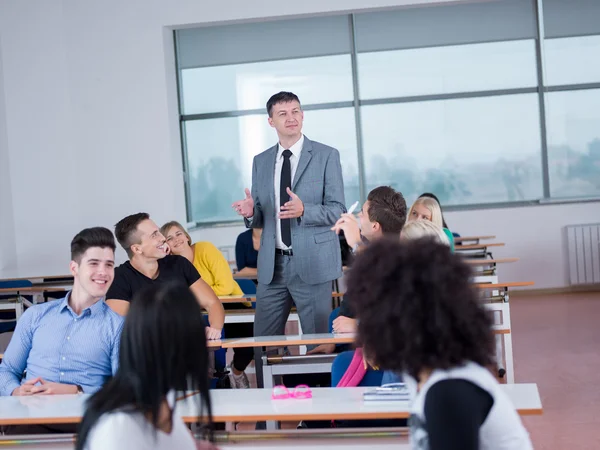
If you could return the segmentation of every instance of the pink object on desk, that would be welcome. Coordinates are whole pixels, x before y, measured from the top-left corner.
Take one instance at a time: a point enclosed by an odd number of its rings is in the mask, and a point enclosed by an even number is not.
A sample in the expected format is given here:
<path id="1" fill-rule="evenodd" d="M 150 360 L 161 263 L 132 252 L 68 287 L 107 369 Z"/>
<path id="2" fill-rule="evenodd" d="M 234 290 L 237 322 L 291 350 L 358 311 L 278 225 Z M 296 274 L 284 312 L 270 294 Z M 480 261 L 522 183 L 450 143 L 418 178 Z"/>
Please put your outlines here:
<path id="1" fill-rule="evenodd" d="M 275 386 L 273 389 L 272 398 L 273 400 L 288 399 L 292 398 L 295 399 L 308 399 L 312 398 L 312 392 L 309 386 L 304 384 L 305 385 L 299 385 L 291 392 L 286 386 L 282 385 Z"/>

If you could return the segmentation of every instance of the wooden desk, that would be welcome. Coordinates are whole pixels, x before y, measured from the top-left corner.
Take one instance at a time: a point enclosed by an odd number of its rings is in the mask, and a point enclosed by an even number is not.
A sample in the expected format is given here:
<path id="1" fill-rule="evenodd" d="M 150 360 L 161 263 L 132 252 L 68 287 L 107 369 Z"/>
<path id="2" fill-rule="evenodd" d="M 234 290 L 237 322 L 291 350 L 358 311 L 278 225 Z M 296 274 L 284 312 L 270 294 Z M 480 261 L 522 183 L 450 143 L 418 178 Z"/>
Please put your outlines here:
<path id="1" fill-rule="evenodd" d="M 9 300 L 4 300 L 0 301 L 0 310 L 15 310 L 16 321 L 19 320 L 24 310 L 24 304 L 29 307 L 38 302 L 40 295 L 43 299 L 43 294 L 49 292 L 63 292 L 65 289 L 32 286 L 28 287 L 12 288 L 0 288 L 0 295 L 15 295 L 17 299 L 13 301 Z M 33 295 L 34 297 L 33 303 L 23 298 L 23 296 L 28 294 Z"/>
<path id="2" fill-rule="evenodd" d="M 487 244 L 469 244 L 465 245 L 455 246 L 455 251 L 474 250 L 485 250 L 490 247 L 498 247 L 505 246 L 505 244 L 503 243 L 491 243 Z"/>
<path id="3" fill-rule="evenodd" d="M 364 403 L 362 393 L 369 388 L 356 387 L 354 388 L 312 388 L 313 398 L 308 400 L 271 400 L 272 391 L 268 389 L 220 390 L 211 390 L 211 398 L 213 406 L 213 418 L 215 422 L 247 422 L 277 420 L 281 421 L 324 420 L 393 419 L 409 418 L 409 401 Z M 515 384 L 499 386 L 506 393 L 521 416 L 543 414 L 542 405 L 536 384 Z M 195 406 L 198 400 L 193 396 L 178 403 L 177 412 L 186 421 L 191 422 L 197 419 Z"/>
<path id="4" fill-rule="evenodd" d="M 55 287 L 33 286 L 28 287 L 12 288 L 0 288 L 0 295 L 6 295 L 17 294 L 15 295 L 24 294 L 36 294 L 48 292 L 64 292 L 64 289 Z"/>
<path id="5" fill-rule="evenodd" d="M 516 282 L 494 283 L 474 283 L 475 287 L 483 289 L 494 289 L 492 290 L 506 289 L 516 287 L 520 287 L 533 286 L 535 283 L 532 281 L 525 282 Z"/>
<path id="6" fill-rule="evenodd" d="M 44 275 L 26 276 L 22 273 L 12 272 L 2 272 L 0 275 L 0 282 L 13 281 L 31 281 L 32 283 L 37 282 L 44 281 L 42 280 L 54 281 L 62 279 L 73 279 L 73 274 Z"/>
<path id="7" fill-rule="evenodd" d="M 454 239 L 455 243 L 473 242 L 474 243 L 478 244 L 481 240 L 485 240 L 494 239 L 497 237 L 495 236 L 463 236 L 459 237 L 455 237 Z"/>
<path id="8" fill-rule="evenodd" d="M 235 303 L 252 302 L 252 303 L 256 302 L 256 294 L 243 294 L 241 295 L 236 295 L 218 296 L 219 300 L 223 303 Z M 343 297 L 344 293 L 336 292 L 332 292 L 331 297 L 334 298 L 339 298 Z"/>
<path id="9" fill-rule="evenodd" d="M 463 260 L 466 264 L 476 266 L 490 266 L 498 264 L 507 263 L 511 263 L 519 261 L 519 258 L 515 257 L 511 257 L 509 258 L 485 259 L 467 259 Z"/>
<path id="10" fill-rule="evenodd" d="M 327 333 L 321 333 L 319 334 L 285 335 L 281 336 L 272 336 L 252 337 L 239 339 L 223 344 L 223 348 L 277 347 L 309 345 L 331 344 L 342 344 L 353 343 L 355 337 L 354 333 L 335 334 Z"/>
<path id="11" fill-rule="evenodd" d="M 255 309 L 225 310 L 225 311 L 225 323 L 253 323 L 255 319 Z M 288 322 L 297 322 L 299 328 L 301 327 L 299 317 L 296 312 L 291 312 L 288 317 Z"/>
<path id="12" fill-rule="evenodd" d="M 409 416 L 408 402 L 393 402 L 366 404 L 361 397 L 366 388 L 312 388 L 313 398 L 308 400 L 271 400 L 271 389 L 215 390 L 210 391 L 213 413 L 213 421 L 218 422 L 251 422 L 267 420 L 290 421 L 311 420 L 405 418 Z M 88 394 L 77 395 L 9 397 L 0 397 L 0 425 L 62 424 L 79 423 L 83 414 Z M 542 414 L 543 410 L 538 390 L 535 384 L 499 385 L 521 415 L 531 415 Z M 195 423 L 198 419 L 199 393 L 177 402 L 176 413 L 189 423 Z"/>
<path id="13" fill-rule="evenodd" d="M 492 276 L 497 274 L 497 265 L 505 263 L 511 263 L 519 261 L 519 258 L 513 258 L 509 258 L 487 259 L 483 258 L 471 259 L 465 259 L 464 262 L 469 265 L 475 268 L 481 266 L 481 268 L 477 270 L 474 270 L 476 274 L 481 275 L 490 275 Z"/>
<path id="14" fill-rule="evenodd" d="M 257 276 L 243 275 L 238 274 L 240 273 L 234 273 L 233 276 L 234 279 L 244 279 L 253 280 L 257 280 Z"/>
<path id="15" fill-rule="evenodd" d="M 254 294 L 243 294 L 241 295 L 234 295 L 218 296 L 219 300 L 224 304 L 229 303 L 239 303 L 252 302 L 256 302 L 256 295 Z"/>
<path id="16" fill-rule="evenodd" d="M 222 348 L 222 345 L 228 341 L 229 340 L 225 339 L 223 340 L 207 340 L 207 348 L 210 349 L 218 349 Z"/>

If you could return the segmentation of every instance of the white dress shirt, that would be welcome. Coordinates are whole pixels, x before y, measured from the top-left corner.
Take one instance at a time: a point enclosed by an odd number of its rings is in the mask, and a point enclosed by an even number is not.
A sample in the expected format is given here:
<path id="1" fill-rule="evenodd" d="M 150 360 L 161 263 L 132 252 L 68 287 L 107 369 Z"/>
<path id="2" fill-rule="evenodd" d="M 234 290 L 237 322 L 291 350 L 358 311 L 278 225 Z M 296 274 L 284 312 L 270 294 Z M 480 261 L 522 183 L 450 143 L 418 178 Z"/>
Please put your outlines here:
<path id="1" fill-rule="evenodd" d="M 280 192 L 281 174 L 284 160 L 283 153 L 286 149 L 279 144 L 276 159 L 274 181 L 275 202 L 276 208 L 280 203 Z M 292 156 L 290 157 L 291 175 L 292 183 L 295 176 L 304 142 L 304 135 L 302 134 L 299 140 L 288 149 L 292 152 Z M 277 217 L 276 230 L 276 248 L 286 250 L 292 248 L 285 245 L 282 240 L 281 227 L 281 220 Z M 289 186 L 291 190 L 293 186 Z"/>

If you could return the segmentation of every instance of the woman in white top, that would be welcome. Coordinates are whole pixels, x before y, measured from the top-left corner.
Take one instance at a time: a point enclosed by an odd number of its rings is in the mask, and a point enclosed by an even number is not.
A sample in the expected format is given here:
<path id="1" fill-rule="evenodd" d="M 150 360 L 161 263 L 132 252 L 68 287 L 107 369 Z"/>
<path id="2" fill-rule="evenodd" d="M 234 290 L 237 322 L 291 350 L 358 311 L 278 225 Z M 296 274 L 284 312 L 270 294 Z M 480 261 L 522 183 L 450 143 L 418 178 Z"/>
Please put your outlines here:
<path id="1" fill-rule="evenodd" d="M 118 370 L 113 378 L 87 402 L 85 414 L 78 432 L 76 450 L 135 450 L 139 449 L 192 450 L 211 447 L 211 443 L 197 443 L 188 429 L 176 412 L 176 397 L 190 390 L 199 391 L 198 413 L 211 428 L 212 418 L 209 394 L 208 357 L 202 312 L 194 296 L 186 285 L 166 285 L 149 287 L 135 295 L 122 332 Z"/>
<path id="2" fill-rule="evenodd" d="M 372 243 L 356 259 L 349 275 L 345 301 L 349 301 L 358 318 L 358 338 L 366 355 L 383 369 L 402 374 L 411 394 L 410 438 L 414 450 L 527 450 L 532 448 L 528 434 L 510 401 L 486 367 L 493 364 L 494 346 L 491 318 L 481 304 L 470 282 L 471 270 L 459 257 L 448 252 L 448 247 L 430 238 L 400 241 L 383 240 Z"/>

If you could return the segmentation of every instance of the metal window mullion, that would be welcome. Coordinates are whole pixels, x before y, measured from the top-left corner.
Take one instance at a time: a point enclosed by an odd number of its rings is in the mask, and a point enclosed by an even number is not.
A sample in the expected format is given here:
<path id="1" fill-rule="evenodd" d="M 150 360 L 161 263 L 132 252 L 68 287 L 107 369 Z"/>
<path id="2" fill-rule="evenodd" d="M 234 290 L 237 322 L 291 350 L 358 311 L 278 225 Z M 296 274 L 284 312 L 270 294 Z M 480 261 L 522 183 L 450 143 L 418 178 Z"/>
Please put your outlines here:
<path id="1" fill-rule="evenodd" d="M 189 164 L 187 146 L 187 141 L 185 127 L 185 122 L 181 120 L 181 118 L 184 112 L 184 102 L 182 88 L 181 71 L 179 67 L 179 50 L 176 30 L 173 30 L 174 49 L 177 90 L 178 107 L 180 116 L 179 127 L 181 147 L 182 163 L 184 188 L 186 211 L 186 221 L 189 222 L 193 221 L 192 212 L 190 179 Z"/>
<path id="2" fill-rule="evenodd" d="M 543 7 L 542 0 L 533 0 L 534 14 L 536 25 L 536 58 L 538 89 L 538 98 L 540 121 L 541 153 L 542 174 L 543 188 L 543 198 L 550 198 L 550 185 L 549 166 L 546 117 L 545 92 L 545 70 L 544 37 L 545 35 L 544 28 Z"/>
<path id="3" fill-rule="evenodd" d="M 355 18 L 354 14 L 349 14 L 349 28 L 351 49 L 351 61 L 352 77 L 353 93 L 354 97 L 353 102 L 355 122 L 355 128 L 357 147 L 357 156 L 359 183 L 359 195 L 361 203 L 364 203 L 367 195 L 366 190 L 366 180 L 364 158 L 362 128 L 362 119 L 360 105 L 360 99 L 358 75 L 355 24 Z M 345 200 L 350 201 L 350 199 Z"/>

